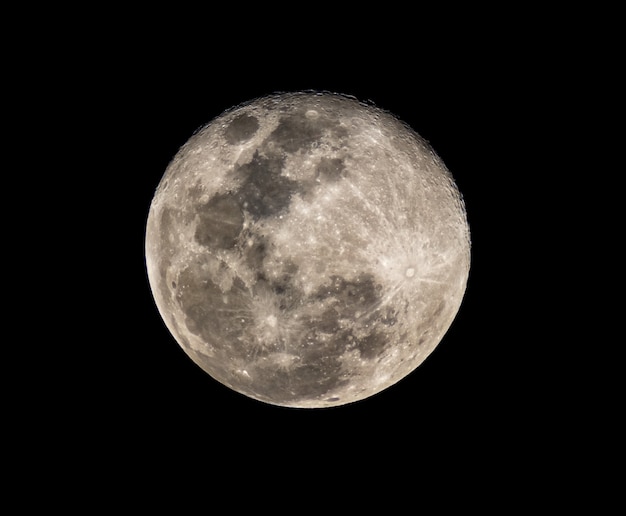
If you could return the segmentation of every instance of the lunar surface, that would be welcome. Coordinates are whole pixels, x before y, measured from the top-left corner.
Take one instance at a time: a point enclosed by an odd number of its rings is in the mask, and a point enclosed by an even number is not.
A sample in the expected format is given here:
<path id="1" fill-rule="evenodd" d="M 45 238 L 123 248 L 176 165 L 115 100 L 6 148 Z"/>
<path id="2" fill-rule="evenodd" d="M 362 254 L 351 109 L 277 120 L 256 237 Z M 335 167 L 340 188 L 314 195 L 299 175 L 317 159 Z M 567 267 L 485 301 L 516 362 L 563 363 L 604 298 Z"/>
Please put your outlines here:
<path id="1" fill-rule="evenodd" d="M 335 406 L 362 400 L 392 385 L 416 369 L 437 346 L 455 318 L 465 292 L 470 263 L 470 240 L 463 200 L 448 170 L 427 143 L 392 114 L 347 96 L 328 93 L 301 92 L 264 97 L 229 110 L 196 132 L 173 158 L 157 188 L 148 215 L 145 252 L 148 275 L 155 302 L 169 330 L 191 359 L 214 379 L 244 395 L 274 405 L 311 408 Z"/>

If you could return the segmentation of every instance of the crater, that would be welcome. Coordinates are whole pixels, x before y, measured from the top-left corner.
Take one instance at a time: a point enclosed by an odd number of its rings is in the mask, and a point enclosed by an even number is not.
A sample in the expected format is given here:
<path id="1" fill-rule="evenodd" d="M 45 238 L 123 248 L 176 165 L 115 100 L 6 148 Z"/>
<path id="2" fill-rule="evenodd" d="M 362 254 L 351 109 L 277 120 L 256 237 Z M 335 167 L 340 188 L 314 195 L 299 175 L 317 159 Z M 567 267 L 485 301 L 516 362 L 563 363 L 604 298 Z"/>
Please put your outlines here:
<path id="1" fill-rule="evenodd" d="M 257 132 L 259 125 L 257 118 L 246 114 L 241 114 L 234 118 L 232 122 L 228 126 L 225 131 L 224 136 L 227 142 L 232 145 L 242 143 L 248 140 Z"/>

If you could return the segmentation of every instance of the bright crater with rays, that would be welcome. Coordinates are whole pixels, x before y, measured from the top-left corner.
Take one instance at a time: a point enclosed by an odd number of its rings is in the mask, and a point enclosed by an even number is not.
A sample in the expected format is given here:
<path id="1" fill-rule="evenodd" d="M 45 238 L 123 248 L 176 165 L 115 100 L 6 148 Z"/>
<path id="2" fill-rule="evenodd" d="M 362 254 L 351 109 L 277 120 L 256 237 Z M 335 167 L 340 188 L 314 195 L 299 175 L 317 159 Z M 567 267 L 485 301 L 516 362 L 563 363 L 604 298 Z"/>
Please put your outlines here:
<path id="1" fill-rule="evenodd" d="M 151 205 L 146 232 L 146 264 L 155 302 L 169 330 L 192 360 L 219 382 L 254 399 L 282 406 L 314 408 L 345 404 L 364 399 L 396 383 L 420 365 L 442 339 L 461 305 L 469 272 L 470 240 L 463 202 L 450 173 L 425 141 L 391 114 L 341 95 L 304 92 L 267 96 L 229 110 L 196 132 L 174 157 L 156 191 Z"/>

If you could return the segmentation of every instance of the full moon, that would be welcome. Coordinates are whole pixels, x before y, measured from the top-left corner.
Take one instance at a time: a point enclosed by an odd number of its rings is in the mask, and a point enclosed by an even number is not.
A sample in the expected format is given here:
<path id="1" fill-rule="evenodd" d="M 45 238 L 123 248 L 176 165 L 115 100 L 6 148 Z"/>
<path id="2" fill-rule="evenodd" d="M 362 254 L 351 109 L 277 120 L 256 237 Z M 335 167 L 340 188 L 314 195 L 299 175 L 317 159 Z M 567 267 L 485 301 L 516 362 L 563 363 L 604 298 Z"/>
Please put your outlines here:
<path id="1" fill-rule="evenodd" d="M 173 158 L 154 194 L 147 220 L 145 248 L 148 278 L 157 308 L 171 333 L 190 358 L 215 380 L 248 397 L 274 405 L 307 408 L 329 407 L 356 402 L 388 388 L 416 369 L 438 345 L 458 313 L 466 287 L 470 264 L 470 237 L 463 200 L 448 169 L 425 140 L 389 112 L 348 96 L 330 93 L 301 92 L 275 94 L 229 109 L 192 135 Z"/>

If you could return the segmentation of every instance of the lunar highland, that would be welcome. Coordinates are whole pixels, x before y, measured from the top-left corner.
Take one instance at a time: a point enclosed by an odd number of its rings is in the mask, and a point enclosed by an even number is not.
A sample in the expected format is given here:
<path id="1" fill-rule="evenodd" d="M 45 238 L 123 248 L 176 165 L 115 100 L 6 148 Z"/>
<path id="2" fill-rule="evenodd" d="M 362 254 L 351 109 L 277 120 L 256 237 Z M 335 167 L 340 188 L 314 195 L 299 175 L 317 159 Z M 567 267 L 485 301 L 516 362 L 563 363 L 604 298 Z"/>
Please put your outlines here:
<path id="1" fill-rule="evenodd" d="M 347 96 L 328 93 L 301 92 L 270 95 L 230 109 L 193 134 L 172 160 L 156 190 L 148 216 L 145 247 L 148 277 L 158 310 L 172 335 L 193 361 L 216 380 L 242 394 L 270 404 L 293 407 L 329 407 L 362 400 L 392 385 L 416 369 L 437 346 L 455 318 L 465 292 L 470 263 L 470 237 L 463 200 L 449 171 L 428 144 L 408 126 L 386 111 Z"/>

